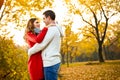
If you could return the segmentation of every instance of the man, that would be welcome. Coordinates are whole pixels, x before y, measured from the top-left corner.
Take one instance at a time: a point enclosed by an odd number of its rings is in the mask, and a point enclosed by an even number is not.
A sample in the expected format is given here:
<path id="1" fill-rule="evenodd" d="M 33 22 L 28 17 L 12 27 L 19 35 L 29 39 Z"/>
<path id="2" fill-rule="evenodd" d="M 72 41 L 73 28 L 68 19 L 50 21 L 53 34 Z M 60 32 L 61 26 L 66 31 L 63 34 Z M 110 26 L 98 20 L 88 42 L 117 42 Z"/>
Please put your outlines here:
<path id="1" fill-rule="evenodd" d="M 61 36 L 63 36 L 63 33 L 61 27 L 56 25 L 55 22 L 55 14 L 52 10 L 48 10 L 43 13 L 44 18 L 43 16 L 44 23 L 47 25 L 45 26 L 52 25 L 51 27 L 48 27 L 48 30 L 46 35 L 42 43 L 37 44 L 39 43 L 37 43 L 31 48 L 28 50 L 28 54 L 29 56 L 35 53 L 40 51 L 41 49 L 42 51 L 42 56 L 44 68 L 44 72 L 45 80 L 57 80 L 59 67 L 60 67 L 61 57 L 60 52 L 59 54 L 60 50 L 60 44 Z"/>

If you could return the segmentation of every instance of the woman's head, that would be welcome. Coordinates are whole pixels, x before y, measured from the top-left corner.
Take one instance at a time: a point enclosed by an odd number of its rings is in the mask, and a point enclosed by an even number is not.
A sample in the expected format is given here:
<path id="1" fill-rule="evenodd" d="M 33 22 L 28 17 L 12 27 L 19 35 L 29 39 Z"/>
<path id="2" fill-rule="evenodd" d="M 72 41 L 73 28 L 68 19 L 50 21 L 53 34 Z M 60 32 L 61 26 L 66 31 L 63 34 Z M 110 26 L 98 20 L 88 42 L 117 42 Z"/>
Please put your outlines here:
<path id="1" fill-rule="evenodd" d="M 27 26 L 25 30 L 25 34 L 24 39 L 25 37 L 27 32 L 31 32 L 35 34 L 34 28 L 35 29 L 36 28 L 40 28 L 39 20 L 36 18 L 32 18 L 28 21 Z"/>
<path id="2" fill-rule="evenodd" d="M 26 29 L 27 32 L 33 32 L 34 34 L 34 28 L 39 28 L 40 26 L 39 22 L 37 18 L 32 18 L 28 21 Z"/>

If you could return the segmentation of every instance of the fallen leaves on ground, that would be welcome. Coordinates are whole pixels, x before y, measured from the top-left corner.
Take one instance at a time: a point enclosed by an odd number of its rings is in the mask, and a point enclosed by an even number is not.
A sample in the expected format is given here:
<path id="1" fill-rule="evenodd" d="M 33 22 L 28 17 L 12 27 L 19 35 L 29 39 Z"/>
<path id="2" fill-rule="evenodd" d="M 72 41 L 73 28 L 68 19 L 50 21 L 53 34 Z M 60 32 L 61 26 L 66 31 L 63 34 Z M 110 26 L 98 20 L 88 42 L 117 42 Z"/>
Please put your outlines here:
<path id="1" fill-rule="evenodd" d="M 60 72 L 59 75 L 59 80 L 120 80 L 120 64 L 97 64 L 93 65 L 79 65 L 75 66 L 77 65 L 68 67 L 64 66 L 61 66 Z"/>

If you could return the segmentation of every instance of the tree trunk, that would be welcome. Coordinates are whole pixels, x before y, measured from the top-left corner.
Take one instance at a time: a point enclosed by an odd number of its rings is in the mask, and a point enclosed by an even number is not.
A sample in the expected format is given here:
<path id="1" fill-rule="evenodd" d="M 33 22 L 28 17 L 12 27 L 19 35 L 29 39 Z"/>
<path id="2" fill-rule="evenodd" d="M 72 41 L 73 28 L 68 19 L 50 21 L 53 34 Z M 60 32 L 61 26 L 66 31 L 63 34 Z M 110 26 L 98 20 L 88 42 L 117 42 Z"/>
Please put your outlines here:
<path id="1" fill-rule="evenodd" d="M 70 54 L 70 63 L 72 63 L 73 58 Z"/>
<path id="2" fill-rule="evenodd" d="M 103 56 L 102 53 L 102 44 L 100 42 L 99 45 L 98 52 L 99 62 L 104 62 Z"/>
<path id="3" fill-rule="evenodd" d="M 67 67 L 69 67 L 69 52 L 67 52 Z"/>
<path id="4" fill-rule="evenodd" d="M 60 54 L 62 55 L 62 63 L 65 64 L 65 53 Z"/>
<path id="5" fill-rule="evenodd" d="M 105 60 L 108 60 L 107 50 L 107 46 L 103 45 L 103 49 L 105 57 Z"/>

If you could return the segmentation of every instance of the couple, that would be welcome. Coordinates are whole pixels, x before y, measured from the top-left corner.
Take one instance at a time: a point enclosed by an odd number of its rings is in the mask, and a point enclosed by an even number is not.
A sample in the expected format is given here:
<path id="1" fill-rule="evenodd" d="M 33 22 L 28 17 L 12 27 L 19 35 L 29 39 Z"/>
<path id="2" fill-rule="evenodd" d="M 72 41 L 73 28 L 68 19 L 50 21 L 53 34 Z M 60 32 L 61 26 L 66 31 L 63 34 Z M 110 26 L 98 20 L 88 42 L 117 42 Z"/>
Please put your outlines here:
<path id="1" fill-rule="evenodd" d="M 60 67 L 61 57 L 60 52 L 59 54 L 60 50 L 60 40 L 63 35 L 63 33 L 61 27 L 56 24 L 55 21 L 55 17 L 56 17 L 54 12 L 52 10 L 48 10 L 43 13 L 44 18 L 43 16 L 44 23 L 46 24 L 46 28 L 45 26 L 41 31 L 39 29 L 40 25 L 38 20 L 37 18 L 33 18 L 29 20 L 25 31 L 25 39 L 27 42 L 30 48 L 28 51 L 29 58 L 28 65 L 28 70 L 30 75 L 30 79 L 33 80 L 57 80 L 59 67 Z"/>

